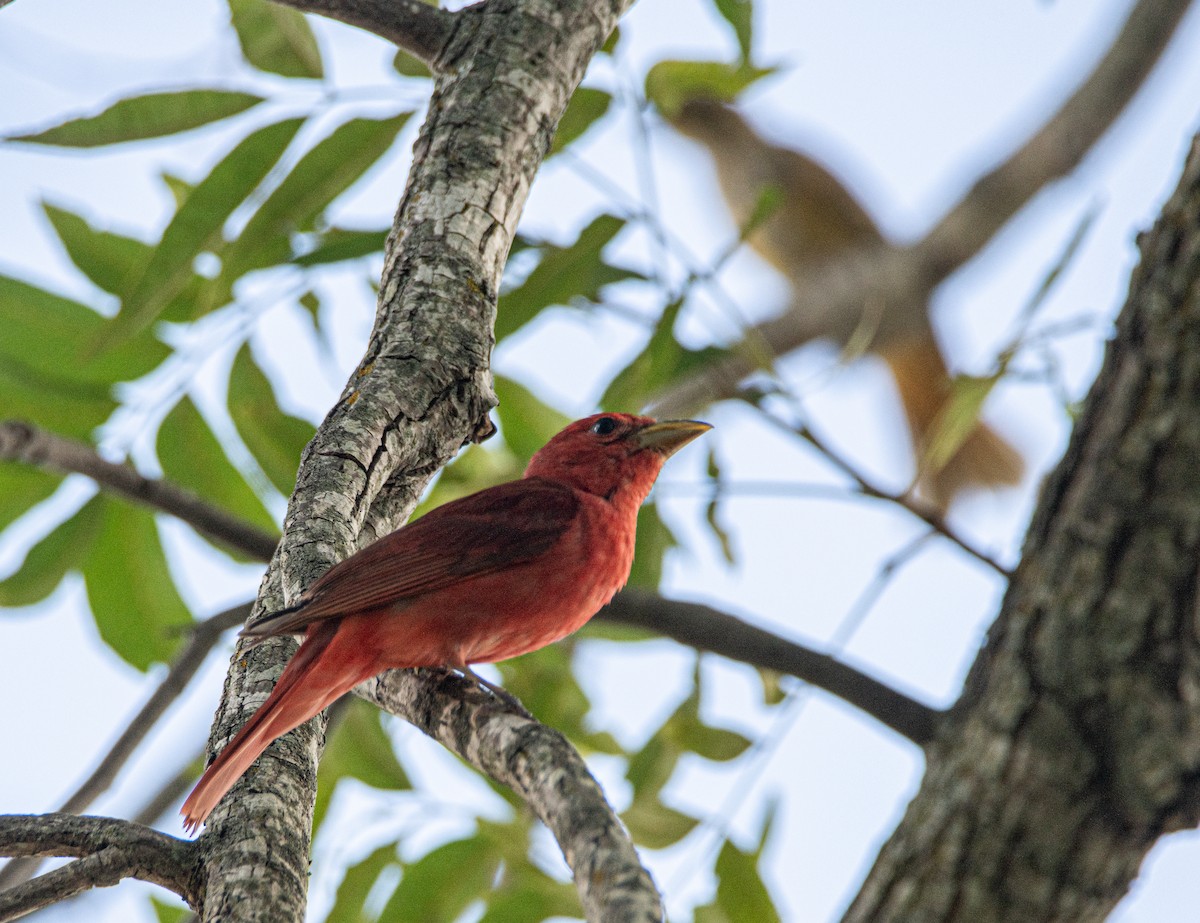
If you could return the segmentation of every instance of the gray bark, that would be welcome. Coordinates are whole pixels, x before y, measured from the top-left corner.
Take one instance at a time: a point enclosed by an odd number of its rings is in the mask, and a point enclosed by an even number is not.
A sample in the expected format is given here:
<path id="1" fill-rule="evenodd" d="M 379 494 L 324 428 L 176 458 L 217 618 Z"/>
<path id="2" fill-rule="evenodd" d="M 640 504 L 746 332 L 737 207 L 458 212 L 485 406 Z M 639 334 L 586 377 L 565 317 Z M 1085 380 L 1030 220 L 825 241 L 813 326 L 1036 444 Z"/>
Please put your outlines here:
<path id="1" fill-rule="evenodd" d="M 1127 891 L 1148 851 L 1161 835 L 1200 823 L 1200 659 L 1196 615 L 1200 608 L 1200 275 L 1200 147 L 1194 144 L 1179 186 L 1153 230 L 1140 239 L 1141 257 L 1113 340 L 1062 462 L 1047 481 L 1019 567 L 962 698 L 928 750 L 924 782 L 845 917 L 851 921 L 1102 921 Z"/>

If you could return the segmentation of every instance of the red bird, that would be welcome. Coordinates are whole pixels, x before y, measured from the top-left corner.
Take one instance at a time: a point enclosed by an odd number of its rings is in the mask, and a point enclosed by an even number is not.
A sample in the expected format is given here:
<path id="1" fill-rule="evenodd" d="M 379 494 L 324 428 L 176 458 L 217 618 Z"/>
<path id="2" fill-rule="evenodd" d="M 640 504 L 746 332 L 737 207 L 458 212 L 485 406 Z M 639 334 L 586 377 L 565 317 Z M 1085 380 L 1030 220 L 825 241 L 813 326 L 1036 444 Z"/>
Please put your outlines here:
<path id="1" fill-rule="evenodd" d="M 493 487 L 441 506 L 328 569 L 292 606 L 243 629 L 242 635 L 257 638 L 304 633 L 304 641 L 285 668 L 270 696 L 210 765 L 182 807 L 186 830 L 197 830 L 232 785 L 273 740 L 305 722 L 360 683 L 390 668 L 449 667 L 479 680 L 469 665 L 499 661 L 541 648 L 577 630 L 625 584 L 632 564 L 637 514 L 668 456 L 712 427 L 697 421 L 663 421 L 616 413 L 591 416 L 567 426 L 534 455 L 521 480 Z"/>

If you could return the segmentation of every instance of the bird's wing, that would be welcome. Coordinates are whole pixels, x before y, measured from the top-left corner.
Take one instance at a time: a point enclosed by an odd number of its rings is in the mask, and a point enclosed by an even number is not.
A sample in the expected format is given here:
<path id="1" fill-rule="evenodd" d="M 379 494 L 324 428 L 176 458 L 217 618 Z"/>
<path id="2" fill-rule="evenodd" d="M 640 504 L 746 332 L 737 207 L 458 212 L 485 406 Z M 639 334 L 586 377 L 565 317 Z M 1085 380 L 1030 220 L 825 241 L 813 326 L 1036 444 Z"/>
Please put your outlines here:
<path id="1" fill-rule="evenodd" d="M 297 633 L 319 619 L 389 607 L 458 582 L 522 564 L 550 550 L 574 520 L 580 504 L 572 488 L 541 478 L 529 478 L 493 487 L 443 505 L 333 566 L 308 589 L 296 606 L 268 616 L 243 630 L 243 635 L 260 638 Z"/>

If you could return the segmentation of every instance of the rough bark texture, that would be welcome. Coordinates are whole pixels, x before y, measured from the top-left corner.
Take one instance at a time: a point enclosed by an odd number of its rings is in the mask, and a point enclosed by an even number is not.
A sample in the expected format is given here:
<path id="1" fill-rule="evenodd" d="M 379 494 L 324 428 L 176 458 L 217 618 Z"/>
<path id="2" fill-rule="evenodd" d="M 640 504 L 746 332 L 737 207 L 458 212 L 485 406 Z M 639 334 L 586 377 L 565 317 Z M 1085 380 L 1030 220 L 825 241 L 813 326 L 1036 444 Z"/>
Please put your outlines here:
<path id="1" fill-rule="evenodd" d="M 414 166 L 388 242 L 376 323 L 363 359 L 303 456 L 281 541 L 260 590 L 259 607 L 270 610 L 295 597 L 330 565 L 404 521 L 430 477 L 465 444 L 491 434 L 488 411 L 494 404 L 489 364 L 499 279 L 528 190 L 572 91 L 627 4 L 618 0 L 493 0 L 457 13 L 454 31 L 434 69 L 439 75 L 414 153 Z M 272 745 L 212 816 L 202 845 L 206 870 L 203 921 L 298 921 L 304 918 L 315 769 L 324 723 L 319 718 Z M 212 743 L 225 742 L 264 699 L 295 644 L 287 639 L 236 652 L 212 733 Z"/>
<path id="2" fill-rule="evenodd" d="M 1046 483 L 1021 564 L 960 703 L 928 751 L 928 768 L 922 786 L 845 918 L 852 921 L 1102 921 L 1126 892 L 1150 846 L 1162 835 L 1200 822 L 1200 651 L 1197 625 L 1200 549 L 1200 178 L 1199 144 L 1191 152 L 1182 181 L 1152 232 L 1141 237 L 1141 259 L 1115 336 L 1062 463 Z"/>
<path id="3" fill-rule="evenodd" d="M 663 919 L 663 908 L 652 879 L 642 866 L 629 838 L 579 754 L 559 732 L 517 713 L 456 674 L 416 674 L 412 671 L 391 671 L 359 688 L 366 698 L 408 721 L 521 796 L 555 836 L 573 873 L 587 920 L 611 923 L 654 923 Z"/>

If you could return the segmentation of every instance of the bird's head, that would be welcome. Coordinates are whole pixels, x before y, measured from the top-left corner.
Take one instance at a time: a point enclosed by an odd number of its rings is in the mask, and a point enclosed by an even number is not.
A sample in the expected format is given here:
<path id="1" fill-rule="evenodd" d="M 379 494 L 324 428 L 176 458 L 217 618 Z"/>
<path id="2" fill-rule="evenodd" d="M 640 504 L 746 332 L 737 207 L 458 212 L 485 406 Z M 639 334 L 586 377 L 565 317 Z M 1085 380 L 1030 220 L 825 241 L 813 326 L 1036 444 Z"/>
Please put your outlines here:
<path id="1" fill-rule="evenodd" d="M 632 492 L 640 503 L 648 493 L 666 459 L 679 449 L 711 428 L 710 424 L 689 420 L 672 420 L 657 422 L 651 418 L 618 413 L 603 413 L 578 420 L 562 430 L 534 455 L 525 472 L 526 477 L 542 477 L 564 483 L 581 490 L 608 498 L 624 488 Z"/>

